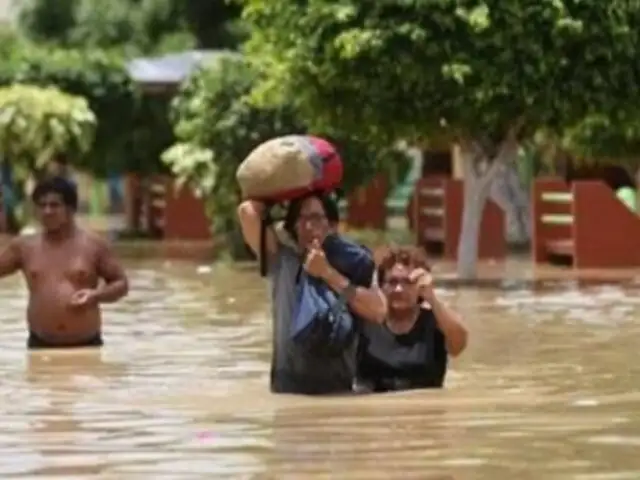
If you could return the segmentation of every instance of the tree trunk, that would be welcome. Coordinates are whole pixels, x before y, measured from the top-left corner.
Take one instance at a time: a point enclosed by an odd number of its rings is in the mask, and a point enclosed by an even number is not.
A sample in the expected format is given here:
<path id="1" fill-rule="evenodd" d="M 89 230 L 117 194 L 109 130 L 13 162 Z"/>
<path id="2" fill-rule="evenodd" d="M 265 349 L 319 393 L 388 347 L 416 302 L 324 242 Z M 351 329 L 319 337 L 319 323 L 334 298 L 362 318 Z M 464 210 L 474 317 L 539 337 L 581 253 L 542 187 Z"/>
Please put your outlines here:
<path id="1" fill-rule="evenodd" d="M 491 186 L 490 195 L 491 199 L 505 212 L 506 220 L 506 230 L 507 240 L 511 243 L 521 244 L 526 243 L 530 240 L 531 236 L 530 209 L 530 199 L 525 187 L 519 177 L 516 167 L 517 158 L 506 158 L 505 164 L 501 165 Z"/>
<path id="2" fill-rule="evenodd" d="M 460 279 L 471 279 L 475 277 L 478 257 L 478 251 L 481 223 L 484 210 L 489 196 L 491 183 L 484 178 L 476 175 L 472 175 L 465 178 L 463 211 L 458 252 L 457 272 Z"/>
<path id="3" fill-rule="evenodd" d="M 461 142 L 459 150 L 462 158 L 465 179 L 463 211 L 458 251 L 457 273 L 460 279 L 473 279 L 476 274 L 479 240 L 483 212 L 497 174 L 510 158 L 515 159 L 517 155 L 518 145 L 516 139 L 517 128 L 513 128 L 495 151 L 488 152 L 480 140 L 468 138 Z"/>

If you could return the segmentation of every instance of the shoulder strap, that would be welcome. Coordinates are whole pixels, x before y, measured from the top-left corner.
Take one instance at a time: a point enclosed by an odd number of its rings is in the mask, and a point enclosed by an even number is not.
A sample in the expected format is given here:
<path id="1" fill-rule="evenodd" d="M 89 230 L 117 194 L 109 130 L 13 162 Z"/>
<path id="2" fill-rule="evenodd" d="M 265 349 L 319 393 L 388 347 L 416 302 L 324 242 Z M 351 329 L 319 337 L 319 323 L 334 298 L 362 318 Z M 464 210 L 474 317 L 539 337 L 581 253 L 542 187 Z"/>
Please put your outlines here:
<path id="1" fill-rule="evenodd" d="M 273 204 L 267 202 L 261 216 L 259 253 L 260 273 L 261 277 L 266 277 L 268 272 L 267 251 L 267 230 L 273 222 L 273 218 L 271 214 L 271 211 Z"/>

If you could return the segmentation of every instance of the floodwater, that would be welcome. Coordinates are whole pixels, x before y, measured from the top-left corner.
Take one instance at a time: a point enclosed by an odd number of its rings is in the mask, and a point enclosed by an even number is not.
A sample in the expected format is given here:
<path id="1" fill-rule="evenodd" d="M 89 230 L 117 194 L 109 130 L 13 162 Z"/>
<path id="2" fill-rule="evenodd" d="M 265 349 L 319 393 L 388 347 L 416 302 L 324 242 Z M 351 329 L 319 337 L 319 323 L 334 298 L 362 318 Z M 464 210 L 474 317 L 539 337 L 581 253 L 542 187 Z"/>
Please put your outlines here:
<path id="1" fill-rule="evenodd" d="M 580 289 L 569 282 L 558 282 L 538 291 L 517 284 L 508 289 L 445 289 L 441 293 L 464 313 L 472 336 L 469 351 L 452 365 L 446 390 L 347 398 L 304 398 L 272 395 L 267 390 L 270 329 L 265 289 L 254 270 L 233 271 L 223 265 L 210 271 L 193 265 L 156 262 L 129 266 L 133 291 L 127 301 L 105 308 L 105 346 L 102 351 L 26 352 L 23 314 L 27 295 L 19 277 L 0 281 L 0 478 L 76 479 L 87 478 L 116 479 L 385 479 L 404 478 L 466 480 L 558 479 L 603 480 L 640 479 L 640 376 L 637 349 L 640 344 L 640 287 L 596 286 Z"/>

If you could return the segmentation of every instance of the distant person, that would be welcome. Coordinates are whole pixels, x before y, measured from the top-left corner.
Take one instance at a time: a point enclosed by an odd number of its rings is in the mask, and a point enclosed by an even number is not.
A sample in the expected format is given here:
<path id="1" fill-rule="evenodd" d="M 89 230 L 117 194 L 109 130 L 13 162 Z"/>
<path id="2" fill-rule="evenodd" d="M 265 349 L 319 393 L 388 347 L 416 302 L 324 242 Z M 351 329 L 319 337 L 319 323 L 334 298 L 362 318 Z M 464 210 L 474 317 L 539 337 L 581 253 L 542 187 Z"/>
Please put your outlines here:
<path id="1" fill-rule="evenodd" d="M 119 173 L 111 172 L 108 176 L 107 180 L 109 200 L 110 213 L 113 214 L 123 213 L 124 209 L 124 201 L 123 182 L 122 177 Z"/>
<path id="2" fill-rule="evenodd" d="M 349 347 L 336 356 L 321 356 L 292 340 L 291 332 L 297 306 L 297 286 L 302 271 L 326 284 L 335 292 L 346 296 L 349 309 L 359 321 L 358 325 L 369 322 L 381 323 L 386 315 L 386 301 L 375 281 L 375 266 L 371 258 L 371 271 L 367 272 L 367 286 L 358 286 L 337 271 L 329 262 L 323 248 L 326 239 L 337 232 L 339 217 L 337 203 L 330 197 L 316 192 L 290 202 L 283 227 L 292 241 L 287 243 L 273 228 L 268 228 L 266 234 L 266 251 L 271 292 L 273 324 L 273 347 L 271 371 L 271 388 L 273 392 L 316 395 L 352 393 L 353 383 L 355 376 L 357 335 Z M 245 241 L 256 255 L 260 257 L 261 219 L 266 205 L 256 201 L 246 200 L 238 206 L 238 214 Z"/>
<path id="3" fill-rule="evenodd" d="M 607 182 L 613 190 L 618 199 L 633 212 L 637 212 L 637 188 L 633 178 L 625 168 L 620 166 L 609 166 L 604 169 L 606 173 Z"/>
<path id="4" fill-rule="evenodd" d="M 637 200 L 637 193 L 636 189 L 630 186 L 624 186 L 617 189 L 615 193 L 617 198 L 631 210 L 632 212 L 637 213 L 637 207 L 638 209 Z"/>
<path id="5" fill-rule="evenodd" d="M 102 238 L 79 227 L 74 220 L 78 202 L 77 191 L 69 181 L 60 177 L 51 177 L 40 181 L 33 190 L 32 199 L 42 231 L 32 235 L 15 237 L 0 254 L 0 278 L 22 270 L 29 292 L 27 315 L 29 333 L 27 344 L 29 348 L 100 346 L 103 342 L 100 304 L 116 302 L 128 293 L 128 282 L 125 272 L 107 243 Z"/>
<path id="6" fill-rule="evenodd" d="M 443 386 L 447 370 L 448 356 L 457 356 L 466 348 L 468 335 L 459 314 L 443 303 L 435 294 L 433 282 L 424 253 L 417 248 L 411 247 L 388 248 L 379 260 L 378 279 L 388 302 L 388 315 L 383 325 L 366 324 L 362 326 L 358 357 L 358 373 L 357 388 L 359 392 L 380 392 L 424 388 L 439 388 Z"/>

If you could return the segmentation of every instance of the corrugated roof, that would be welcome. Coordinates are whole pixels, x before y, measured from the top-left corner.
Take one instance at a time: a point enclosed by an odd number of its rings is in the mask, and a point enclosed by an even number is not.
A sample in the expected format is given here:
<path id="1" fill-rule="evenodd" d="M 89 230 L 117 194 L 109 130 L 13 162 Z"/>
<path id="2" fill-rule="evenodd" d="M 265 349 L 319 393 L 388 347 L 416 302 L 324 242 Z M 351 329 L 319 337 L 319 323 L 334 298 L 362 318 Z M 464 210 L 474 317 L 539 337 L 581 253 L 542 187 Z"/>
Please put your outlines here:
<path id="1" fill-rule="evenodd" d="M 134 59 L 128 63 L 127 68 L 129 73 L 134 81 L 144 84 L 177 84 L 183 81 L 202 64 L 213 60 L 217 57 L 224 56 L 238 56 L 237 52 L 222 50 L 194 50 L 157 57 L 150 57 Z"/>

